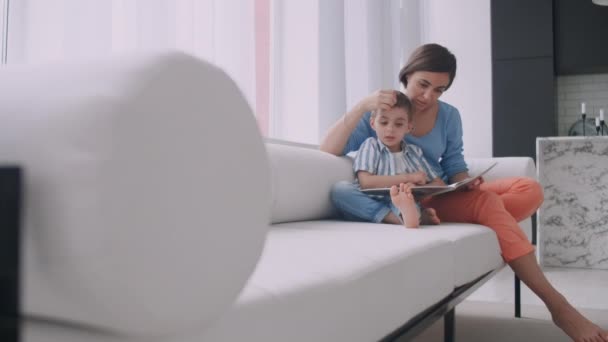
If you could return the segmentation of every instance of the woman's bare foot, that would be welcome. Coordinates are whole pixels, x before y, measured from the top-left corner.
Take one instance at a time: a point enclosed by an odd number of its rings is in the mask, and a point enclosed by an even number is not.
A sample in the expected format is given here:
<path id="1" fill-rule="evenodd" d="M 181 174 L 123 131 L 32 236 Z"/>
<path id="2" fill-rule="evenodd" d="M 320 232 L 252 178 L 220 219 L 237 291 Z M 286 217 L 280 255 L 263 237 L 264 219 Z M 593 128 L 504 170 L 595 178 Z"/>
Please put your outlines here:
<path id="1" fill-rule="evenodd" d="M 440 220 L 437 214 L 436 213 L 435 209 L 431 208 L 426 208 L 422 210 L 421 215 L 421 224 L 426 225 L 436 225 L 440 224 Z"/>
<path id="2" fill-rule="evenodd" d="M 411 183 L 406 183 L 408 184 L 400 183 L 399 188 L 396 186 L 392 186 L 390 190 L 391 199 L 393 204 L 399 209 L 403 218 L 403 223 L 406 228 L 418 228 L 419 226 L 420 215 L 413 196 L 410 189 L 412 185 Z"/>
<path id="3" fill-rule="evenodd" d="M 590 321 L 568 303 L 566 303 L 560 308 L 552 310 L 552 316 L 554 323 L 576 342 L 608 342 L 608 332 L 602 329 Z"/>

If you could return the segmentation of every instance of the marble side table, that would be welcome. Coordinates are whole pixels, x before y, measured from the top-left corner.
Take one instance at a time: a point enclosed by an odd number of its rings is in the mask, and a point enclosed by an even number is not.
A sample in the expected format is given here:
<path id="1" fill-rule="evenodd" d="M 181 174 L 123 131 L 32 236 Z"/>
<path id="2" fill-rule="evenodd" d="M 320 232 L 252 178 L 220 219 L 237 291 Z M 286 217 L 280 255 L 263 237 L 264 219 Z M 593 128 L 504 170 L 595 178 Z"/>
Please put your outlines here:
<path id="1" fill-rule="evenodd" d="M 608 137 L 554 137 L 550 138 L 537 138 L 537 168 L 538 178 L 544 190 L 545 200 L 538 212 L 537 230 L 539 237 L 539 254 L 542 264 L 548 266 L 608 269 Z"/>

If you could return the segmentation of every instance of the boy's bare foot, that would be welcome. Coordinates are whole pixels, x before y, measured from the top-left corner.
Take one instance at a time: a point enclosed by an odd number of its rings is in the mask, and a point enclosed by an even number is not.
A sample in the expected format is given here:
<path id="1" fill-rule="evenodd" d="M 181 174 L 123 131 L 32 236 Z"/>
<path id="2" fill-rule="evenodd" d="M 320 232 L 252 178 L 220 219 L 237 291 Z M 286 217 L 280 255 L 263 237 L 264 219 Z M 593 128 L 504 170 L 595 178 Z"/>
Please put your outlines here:
<path id="1" fill-rule="evenodd" d="M 552 316 L 554 323 L 576 342 L 585 342 L 589 341 L 598 342 L 608 342 L 608 332 L 602 329 L 590 321 L 569 304 L 565 303 L 562 308 L 553 310 L 552 312 Z"/>
<path id="2" fill-rule="evenodd" d="M 440 220 L 437 214 L 436 213 L 435 209 L 431 208 L 426 208 L 422 210 L 421 215 L 421 224 L 426 225 L 436 225 L 440 224 Z"/>
<path id="3" fill-rule="evenodd" d="M 405 228 L 418 228 L 419 226 L 420 215 L 413 196 L 410 189 L 412 185 L 411 183 L 406 183 L 408 184 L 400 183 L 399 188 L 396 186 L 392 186 L 390 192 L 392 203 L 400 210 L 403 220 Z"/>

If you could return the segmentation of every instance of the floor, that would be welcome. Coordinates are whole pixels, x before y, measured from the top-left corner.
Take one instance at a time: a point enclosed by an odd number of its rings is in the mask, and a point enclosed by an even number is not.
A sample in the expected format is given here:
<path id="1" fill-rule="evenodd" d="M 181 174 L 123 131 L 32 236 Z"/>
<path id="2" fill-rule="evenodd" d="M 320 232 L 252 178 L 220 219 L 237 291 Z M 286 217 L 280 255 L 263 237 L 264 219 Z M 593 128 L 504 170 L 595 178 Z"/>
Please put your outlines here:
<path id="1" fill-rule="evenodd" d="M 576 308 L 583 308 L 604 310 L 608 310 L 608 270 L 544 267 L 545 274 L 554 287 L 560 291 Z M 502 271 L 475 292 L 469 296 L 467 300 L 501 303 L 514 303 L 514 280 L 513 272 L 506 266 Z M 542 301 L 524 285 L 522 283 L 522 305 L 543 305 Z M 525 311 L 521 314 L 525 316 Z"/>
<path id="2" fill-rule="evenodd" d="M 508 303 L 499 303 L 472 301 L 465 301 L 457 306 L 455 325 L 455 340 L 466 342 L 510 342 L 514 341 L 523 342 L 536 342 L 540 341 L 563 342 L 572 341 L 562 331 L 543 315 L 544 307 L 539 305 L 523 305 L 522 310 L 527 317 L 515 319 L 512 314 L 512 305 Z M 443 341 L 443 321 L 440 320 L 412 340 L 416 342 L 438 342 Z M 584 309 L 582 312 L 599 326 L 608 328 L 608 310 Z"/>
<path id="3" fill-rule="evenodd" d="M 568 337 L 552 323 L 550 314 L 540 299 L 522 284 L 522 318 L 517 319 L 513 317 L 514 309 L 514 279 L 513 272 L 506 266 L 502 271 L 471 295 L 462 303 L 456 307 L 456 341 L 479 342 L 491 341 L 497 342 L 518 341 L 522 342 L 533 341 L 571 341 Z M 586 316 L 601 327 L 608 329 L 608 270 L 601 270 L 566 268 L 554 268 L 544 267 L 543 269 L 550 282 L 576 307 Z M 414 340 L 416 342 L 424 342 L 443 341 L 443 320 L 439 320 Z"/>

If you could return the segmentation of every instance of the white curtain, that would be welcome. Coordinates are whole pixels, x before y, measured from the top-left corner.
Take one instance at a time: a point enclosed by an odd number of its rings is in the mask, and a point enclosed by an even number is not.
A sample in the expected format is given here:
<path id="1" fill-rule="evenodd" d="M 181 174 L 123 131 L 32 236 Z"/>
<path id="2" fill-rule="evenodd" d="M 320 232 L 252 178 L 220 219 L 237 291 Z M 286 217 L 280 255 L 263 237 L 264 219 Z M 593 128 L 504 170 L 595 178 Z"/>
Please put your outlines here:
<path id="1" fill-rule="evenodd" d="M 153 49 L 174 48 L 199 56 L 223 68 L 232 76 L 257 112 L 262 132 L 269 126 L 269 137 L 316 144 L 330 125 L 362 97 L 379 88 L 399 88 L 397 74 L 409 52 L 421 42 L 420 15 L 420 0 L 271 0 L 271 5 L 262 5 L 269 0 L 11 0 L 7 60 L 9 64 L 42 62 L 54 60 L 95 57 Z M 265 20 L 255 11 L 266 6 L 271 6 L 270 38 L 260 33 L 256 21 Z M 260 51 L 270 51 L 270 70 L 256 62 L 256 47 Z M 262 53 L 257 53 L 259 59 L 269 58 Z M 270 96 L 270 115 L 266 108 Z"/>
<path id="2" fill-rule="evenodd" d="M 255 53 L 254 0 L 12 0 L 10 10 L 8 53 L 8 64 L 25 63 L 34 63 L 65 59 L 92 58 L 112 54 L 121 54 L 139 51 L 165 49 L 177 49 L 203 58 L 221 67 L 233 77 L 248 99 L 251 106 L 255 109 Z"/>
<path id="3" fill-rule="evenodd" d="M 420 16 L 421 12 L 419 0 L 310 0 L 303 2 L 284 0 L 275 0 L 273 4 L 275 18 L 273 32 L 274 36 L 273 93 L 271 119 L 271 136 L 281 139 L 316 144 L 331 124 L 363 97 L 380 88 L 399 89 L 398 73 L 408 55 L 421 42 Z"/>

